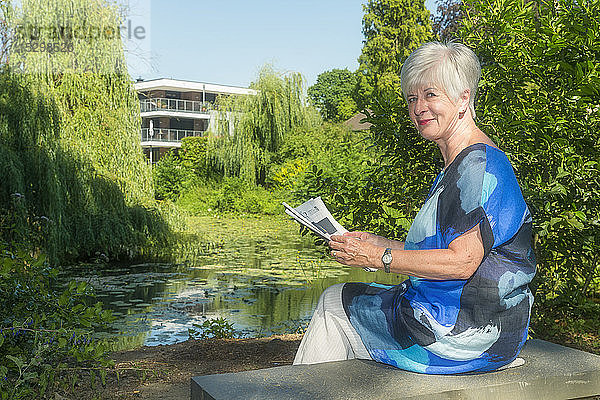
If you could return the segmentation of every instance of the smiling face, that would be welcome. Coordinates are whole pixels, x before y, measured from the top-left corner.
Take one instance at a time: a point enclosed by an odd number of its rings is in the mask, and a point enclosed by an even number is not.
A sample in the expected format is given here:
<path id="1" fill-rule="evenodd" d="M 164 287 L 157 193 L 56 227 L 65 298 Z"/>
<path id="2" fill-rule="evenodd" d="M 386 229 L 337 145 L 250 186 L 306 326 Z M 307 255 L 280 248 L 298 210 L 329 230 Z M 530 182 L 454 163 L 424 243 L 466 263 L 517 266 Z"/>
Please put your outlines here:
<path id="1" fill-rule="evenodd" d="M 454 102 L 448 97 L 444 91 L 432 85 L 412 90 L 407 95 L 410 118 L 423 138 L 434 141 L 444 140 L 451 136 L 457 129 L 465 112 L 469 112 L 468 107 L 469 93 L 467 89 L 458 101 Z"/>

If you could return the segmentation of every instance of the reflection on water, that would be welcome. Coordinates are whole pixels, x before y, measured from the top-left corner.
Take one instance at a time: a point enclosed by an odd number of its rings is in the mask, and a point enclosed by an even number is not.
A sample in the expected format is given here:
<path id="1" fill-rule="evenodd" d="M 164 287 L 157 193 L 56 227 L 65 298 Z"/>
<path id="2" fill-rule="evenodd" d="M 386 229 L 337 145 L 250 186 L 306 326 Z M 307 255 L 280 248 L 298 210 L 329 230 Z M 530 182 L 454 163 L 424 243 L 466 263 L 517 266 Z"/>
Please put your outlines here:
<path id="1" fill-rule="evenodd" d="M 197 228 L 218 246 L 190 263 L 178 264 L 141 264 L 118 268 L 93 269 L 88 265 L 68 270 L 69 277 L 88 281 L 94 286 L 99 297 L 117 318 L 109 335 L 118 337 L 116 348 L 123 349 L 149 345 L 170 344 L 186 340 L 193 323 L 201 323 L 208 318 L 223 317 L 234 324 L 235 329 L 241 336 L 260 336 L 294 331 L 308 322 L 320 295 L 325 288 L 335 283 L 351 281 L 373 281 L 396 284 L 404 280 L 402 276 L 379 273 L 367 273 L 361 269 L 344 267 L 330 260 L 316 249 L 310 238 L 302 238 L 293 222 L 281 219 L 222 219 L 199 218 Z"/>

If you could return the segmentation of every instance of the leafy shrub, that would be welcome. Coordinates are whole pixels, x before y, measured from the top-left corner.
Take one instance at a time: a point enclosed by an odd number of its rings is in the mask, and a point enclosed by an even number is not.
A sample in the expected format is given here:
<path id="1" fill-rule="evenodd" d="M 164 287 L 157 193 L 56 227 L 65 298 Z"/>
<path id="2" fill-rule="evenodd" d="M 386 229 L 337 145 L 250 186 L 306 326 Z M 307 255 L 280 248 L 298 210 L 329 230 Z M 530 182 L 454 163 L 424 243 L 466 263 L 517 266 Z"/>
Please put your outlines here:
<path id="1" fill-rule="evenodd" d="M 562 304 L 575 304 L 594 291 L 600 291 L 600 267 L 598 250 L 600 246 L 600 173 L 598 163 L 600 159 L 600 142 L 597 137 L 600 126 L 600 51 L 598 47 L 600 4 L 596 1 L 571 2 L 566 0 L 526 2 L 511 0 L 469 1 L 469 10 L 473 10 L 472 17 L 464 20 L 461 35 L 465 43 L 477 51 L 484 64 L 479 107 L 480 123 L 507 153 L 514 166 L 525 197 L 533 214 L 536 241 L 535 248 L 538 261 L 538 301 L 550 308 L 549 301 Z M 542 307 L 536 307 L 538 312 L 543 313 Z M 507 10 L 498 14 L 497 9 Z"/>
<path id="2" fill-rule="evenodd" d="M 374 160 L 374 152 L 368 146 L 366 134 L 359 132 L 352 132 L 342 124 L 326 123 L 321 126 L 306 130 L 295 131 L 290 139 L 284 145 L 278 155 L 278 159 L 283 161 L 273 166 L 269 182 L 276 187 L 290 190 L 293 198 L 298 201 L 306 201 L 309 197 L 322 196 L 329 204 L 334 205 L 333 196 L 337 194 L 355 191 L 363 176 L 369 162 Z"/>
<path id="3" fill-rule="evenodd" d="M 185 190 L 181 193 L 175 204 L 178 207 L 185 211 L 194 215 L 204 215 L 209 213 L 214 210 L 214 203 L 212 200 L 216 192 L 216 188 L 211 183 L 203 182 L 199 182 Z"/>
<path id="4" fill-rule="evenodd" d="M 282 213 L 283 209 L 281 203 L 282 199 L 279 192 L 269 190 L 261 186 L 247 188 L 242 193 L 242 195 L 236 204 L 236 211 L 244 213 L 273 215 Z"/>
<path id="5" fill-rule="evenodd" d="M 217 212 L 224 213 L 245 213 L 270 215 L 282 213 L 281 201 L 285 198 L 280 190 L 269 190 L 261 186 L 251 185 L 239 178 L 225 178 L 220 182 L 200 182 L 184 191 L 176 202 L 183 209 L 193 214 L 199 215 Z"/>
<path id="6" fill-rule="evenodd" d="M 202 340 L 212 338 L 218 339 L 229 338 L 235 338 L 235 331 L 233 327 L 233 323 L 231 323 L 226 319 L 222 317 L 219 317 L 214 319 L 208 319 L 201 324 L 192 324 L 194 328 L 189 328 L 188 331 L 190 338 Z"/>
<path id="7" fill-rule="evenodd" d="M 307 170 L 309 163 L 304 157 L 287 160 L 281 165 L 274 168 L 271 176 L 271 180 L 274 187 L 281 189 L 291 190 L 294 186 L 295 181 Z"/>
<path id="8" fill-rule="evenodd" d="M 181 160 L 181 166 L 193 174 L 198 177 L 209 177 L 210 171 L 207 164 L 207 145 L 208 137 L 204 136 L 205 137 L 186 137 L 182 139 L 181 146 L 178 152 L 179 159 Z"/>
<path id="9" fill-rule="evenodd" d="M 105 328 L 112 318 L 110 312 L 102 309 L 101 303 L 94 303 L 89 286 L 84 282 L 71 282 L 66 289 L 55 289 L 57 271 L 48 266 L 44 256 L 32 257 L 24 250 L 11 250 L 8 245 L 1 243 L 0 249 L 0 349 L 4 357 L 0 358 L 0 390 L 3 399 L 41 398 L 49 395 L 72 381 L 73 373 L 85 370 L 87 374 L 99 375 L 102 380 L 109 362 L 105 356 L 108 347 L 105 342 L 97 340 L 93 335 L 96 330 Z"/>
<path id="10" fill-rule="evenodd" d="M 213 199 L 215 208 L 220 211 L 237 211 L 240 199 L 246 191 L 246 187 L 247 185 L 242 178 L 224 178 L 218 187 L 218 191 Z"/>
<path id="11" fill-rule="evenodd" d="M 190 180 L 193 167 L 189 166 L 187 167 L 183 165 L 182 160 L 172 151 L 170 151 L 158 161 L 153 168 L 153 176 L 155 191 L 155 195 L 156 199 L 161 200 L 169 199 L 174 201 Z"/>

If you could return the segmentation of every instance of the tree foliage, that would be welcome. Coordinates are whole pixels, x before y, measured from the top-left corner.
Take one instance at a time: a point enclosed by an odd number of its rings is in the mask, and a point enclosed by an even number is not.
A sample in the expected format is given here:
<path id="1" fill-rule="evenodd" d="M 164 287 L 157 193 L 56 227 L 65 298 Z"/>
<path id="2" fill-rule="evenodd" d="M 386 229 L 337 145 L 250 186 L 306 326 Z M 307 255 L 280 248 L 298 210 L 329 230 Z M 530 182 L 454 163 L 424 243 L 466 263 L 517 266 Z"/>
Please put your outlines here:
<path id="1" fill-rule="evenodd" d="M 299 73 L 280 74 L 266 65 L 260 72 L 257 80 L 250 87 L 257 91 L 255 95 L 220 97 L 219 102 L 219 118 L 216 132 L 213 132 L 208 144 L 210 158 L 208 162 L 212 168 L 222 172 L 223 176 L 241 177 L 245 182 L 264 184 L 266 180 L 267 170 L 273 156 L 283 142 L 287 132 L 298 126 L 310 123 L 312 117 L 304 101 L 302 91 L 302 77 Z"/>
<path id="2" fill-rule="evenodd" d="M 355 98 L 360 109 L 368 108 L 374 98 L 378 96 L 380 92 L 390 92 L 400 94 L 400 74 L 401 66 L 405 58 L 422 43 L 432 38 L 432 31 L 429 11 L 425 8 L 423 0 L 370 0 L 363 6 L 364 14 L 362 22 L 363 27 L 364 43 L 357 72 L 358 81 L 355 92 Z"/>
<path id="3" fill-rule="evenodd" d="M 369 111 L 366 120 L 372 124 L 370 130 L 372 147 L 377 153 L 377 162 L 369 162 L 359 178 L 341 185 L 351 190 L 338 191 L 334 198 L 338 204 L 339 216 L 349 218 L 347 225 L 357 230 L 366 230 L 388 237 L 403 240 L 413 219 L 421 206 L 425 195 L 436 174 L 442 165 L 439 151 L 433 143 L 425 141 L 416 131 L 406 112 L 406 102 L 393 93 L 379 95 Z"/>
<path id="4" fill-rule="evenodd" d="M 406 114 L 406 103 L 400 90 L 400 73 L 402 64 L 408 55 L 421 44 L 433 37 L 428 12 L 421 1 L 378 0 L 370 1 L 364 6 L 363 29 L 365 40 L 358 71 L 357 96 L 362 107 L 366 107 L 367 121 L 372 124 L 370 129 L 371 141 L 378 153 L 377 162 L 370 163 L 362 172 L 361 177 L 339 186 L 350 190 L 338 190 L 335 197 L 341 216 L 346 216 L 348 223 L 354 229 L 363 229 L 394 238 L 402 238 L 421 205 L 423 197 L 439 166 L 439 155 L 435 147 L 419 136 Z"/>
<path id="5" fill-rule="evenodd" d="M 360 181 L 365 170 L 367 162 L 375 160 L 375 153 L 369 146 L 368 136 L 363 132 L 353 132 L 347 127 L 340 123 L 324 123 L 323 125 L 307 129 L 298 129 L 291 133 L 291 137 L 280 150 L 279 157 L 281 163 L 274 166 L 271 175 L 272 183 L 278 188 L 289 189 L 295 199 L 302 202 L 311 197 L 321 196 L 329 204 L 333 204 L 333 198 L 336 193 L 353 191 L 356 186 Z"/>
<path id="6" fill-rule="evenodd" d="M 182 139 L 181 147 L 178 150 L 172 149 L 155 164 L 152 170 L 155 192 L 155 196 L 157 200 L 175 200 L 187 189 L 202 180 L 207 180 L 212 178 L 210 169 L 207 166 L 207 145 L 208 137 L 187 137 Z"/>
<path id="7" fill-rule="evenodd" d="M 95 302 L 91 288 L 86 282 L 72 282 L 63 289 L 57 289 L 57 270 L 49 266 L 44 255 L 33 257 L 22 248 L 13 248 L 0 241 L 0 354 L 0 394 L 3 399 L 33 399 L 54 398 L 53 393 L 64 392 L 59 384 L 66 387 L 75 382 L 75 376 L 83 371 L 88 378 L 100 380 L 110 362 L 107 357 L 108 343 L 93 336 L 96 330 L 107 329 L 112 317 L 110 312 L 102 308 L 101 303 Z"/>
<path id="8" fill-rule="evenodd" d="M 121 41 L 79 38 L 72 32 L 72 51 L 56 54 L 46 51 L 30 51 L 17 44 L 27 30 L 21 27 L 40 28 L 38 42 L 57 42 L 53 31 L 47 27 L 62 27 L 75 30 L 84 27 L 119 26 L 119 16 L 114 8 L 101 0 L 54 0 L 50 3 L 37 0 L 22 0 L 17 6 L 11 7 L 8 22 L 13 31 L 9 62 L 0 74 L 0 166 L 5 172 L 0 179 L 0 219 L 3 223 L 0 234 L 8 241 L 37 241 L 36 245 L 47 248 L 51 259 L 63 261 L 91 257 L 101 252 L 112 258 L 138 255 L 144 247 L 160 241 L 168 242 L 169 227 L 154 204 L 151 172 L 139 145 L 140 116 L 138 100 L 126 70 Z"/>
<path id="9" fill-rule="evenodd" d="M 153 175 L 155 190 L 155 196 L 157 200 L 164 200 L 166 199 L 175 200 L 191 179 L 190 169 L 183 167 L 180 158 L 171 150 L 156 163 L 153 169 Z"/>
<path id="10" fill-rule="evenodd" d="M 598 134 L 600 126 L 600 2 L 592 0 L 574 2 L 563 0 L 552 1 L 486 0 L 468 2 L 468 9 L 474 11 L 463 19 L 464 28 L 461 33 L 464 42 L 476 51 L 483 62 L 483 68 L 478 111 L 481 126 L 488 131 L 507 153 L 514 166 L 525 197 L 532 211 L 536 235 L 535 247 L 538 260 L 538 302 L 553 299 L 560 303 L 570 303 L 599 288 L 600 208 L 600 176 L 598 163 L 600 159 L 600 142 Z"/>
<path id="11" fill-rule="evenodd" d="M 357 112 L 357 107 L 352 95 L 356 82 L 356 75 L 346 69 L 335 69 L 319 74 L 316 83 L 307 90 L 308 96 L 312 102 L 320 112 L 324 120 L 331 121 L 343 121 L 352 117 Z"/>
<path id="12" fill-rule="evenodd" d="M 435 14 L 432 18 L 432 26 L 434 34 L 442 41 L 447 41 L 455 39 L 458 39 L 458 31 L 461 25 L 461 21 L 465 14 L 465 4 L 460 0 L 438 0 L 437 5 L 437 10 Z"/>
<path id="13" fill-rule="evenodd" d="M 207 167 L 207 145 L 208 137 L 203 136 L 201 137 L 189 137 L 183 138 L 178 154 L 183 167 L 189 169 L 194 176 L 201 177 L 209 177 L 209 171 Z"/>

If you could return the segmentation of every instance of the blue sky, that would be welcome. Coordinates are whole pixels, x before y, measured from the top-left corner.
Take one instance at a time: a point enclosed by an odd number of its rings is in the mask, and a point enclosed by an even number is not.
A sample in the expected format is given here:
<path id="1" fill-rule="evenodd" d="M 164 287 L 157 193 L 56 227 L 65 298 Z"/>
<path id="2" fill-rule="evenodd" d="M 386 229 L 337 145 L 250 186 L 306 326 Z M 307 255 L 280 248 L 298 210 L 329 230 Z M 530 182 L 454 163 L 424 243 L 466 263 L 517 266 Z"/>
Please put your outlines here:
<path id="1" fill-rule="evenodd" d="M 353 72 L 358 66 L 357 59 L 361 51 L 363 38 L 361 33 L 362 5 L 365 1 L 351 0 L 145 0 L 150 5 L 137 14 L 143 18 L 136 24 L 143 25 L 147 34 L 145 44 L 148 51 L 130 51 L 130 73 L 133 78 L 153 79 L 163 77 L 247 87 L 255 78 L 260 67 L 269 62 L 279 71 L 298 71 L 304 76 L 307 86 L 313 85 L 318 74 L 334 68 L 347 68 Z M 434 0 L 427 0 L 426 5 L 431 11 L 435 4 Z"/>

